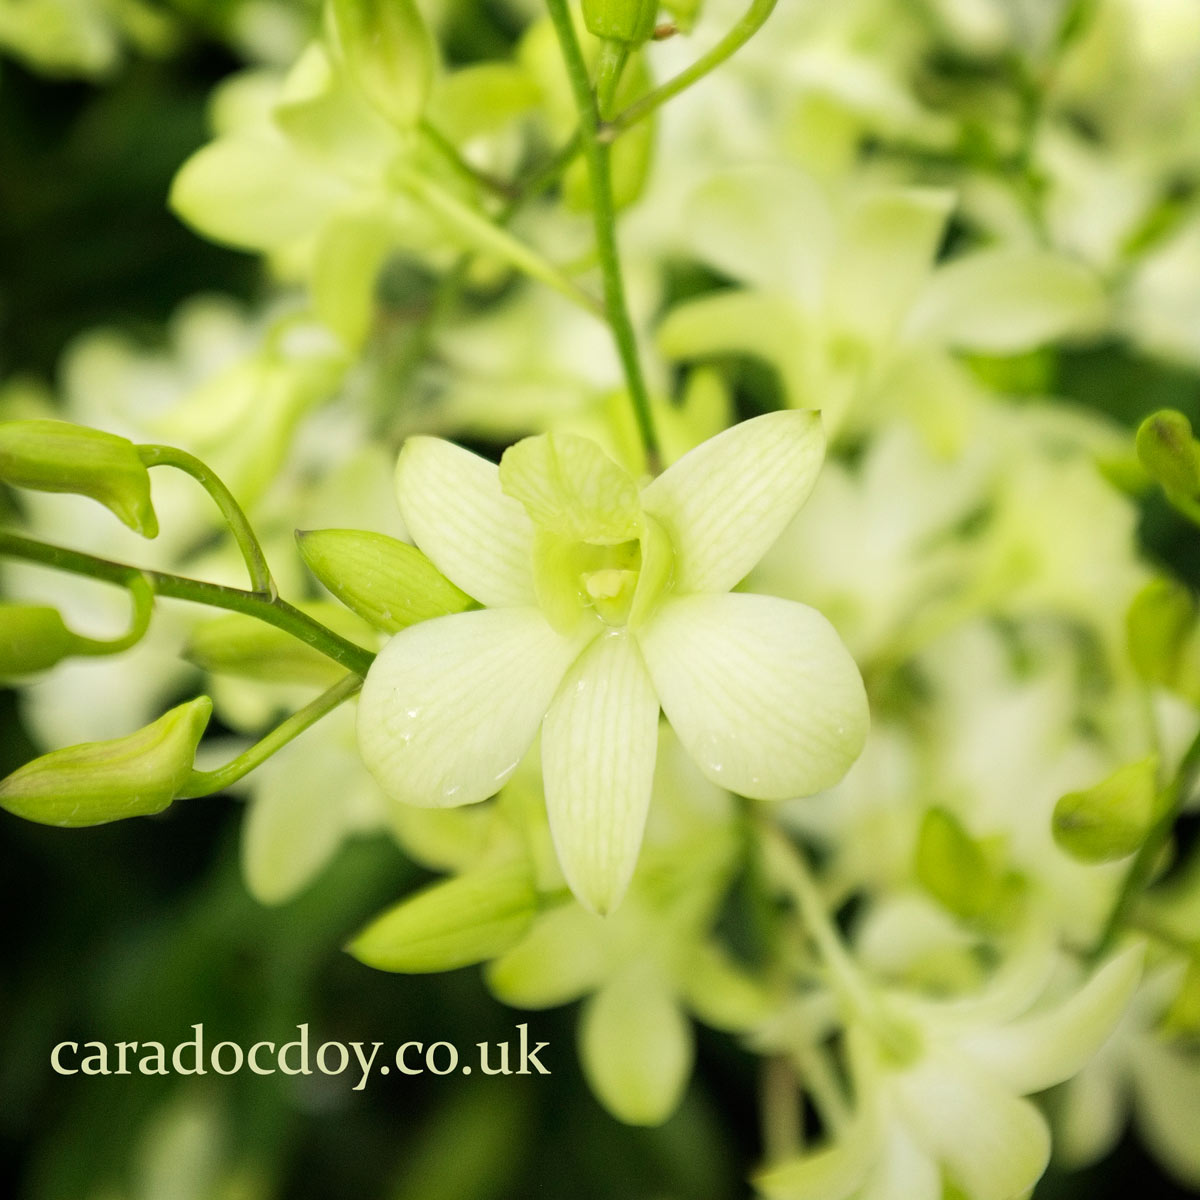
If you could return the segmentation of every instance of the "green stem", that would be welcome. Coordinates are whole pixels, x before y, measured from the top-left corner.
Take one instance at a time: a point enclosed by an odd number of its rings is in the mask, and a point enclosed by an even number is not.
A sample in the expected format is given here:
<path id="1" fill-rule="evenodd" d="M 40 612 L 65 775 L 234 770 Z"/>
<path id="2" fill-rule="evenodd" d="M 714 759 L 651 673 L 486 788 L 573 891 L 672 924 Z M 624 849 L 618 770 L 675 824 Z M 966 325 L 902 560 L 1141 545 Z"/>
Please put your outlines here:
<path id="1" fill-rule="evenodd" d="M 661 461 L 661 452 L 638 352 L 636 337 L 627 303 L 616 237 L 616 223 L 611 170 L 611 146 L 599 138 L 601 123 L 587 68 L 566 0 L 546 0 L 560 45 L 579 115 L 582 148 L 590 179 L 597 253 L 603 275 L 606 314 L 622 364 L 635 417 L 651 471 L 656 471 Z"/>
<path id="2" fill-rule="evenodd" d="M 1197 735 L 1184 755 L 1175 777 L 1164 789 L 1162 812 L 1138 850 L 1123 882 L 1101 936 L 1092 952 L 1091 958 L 1096 961 L 1106 957 L 1125 927 L 1133 909 L 1149 882 L 1160 855 L 1170 836 L 1176 821 L 1200 774 L 1200 734 Z"/>
<path id="3" fill-rule="evenodd" d="M 612 140 L 647 117 L 664 104 L 692 86 L 725 62 L 753 37 L 765 23 L 776 7 L 777 0 L 753 0 L 749 8 L 742 18 L 715 46 L 682 72 L 641 98 L 604 126 L 600 135 L 606 140 Z"/>
<path id="4" fill-rule="evenodd" d="M 0 531 L 0 556 L 38 563 L 62 571 L 128 587 L 136 576 L 145 577 L 156 595 L 207 605 L 248 615 L 281 629 L 314 648 L 356 674 L 365 675 L 374 657 L 373 653 L 345 639 L 278 597 L 268 598 L 260 594 L 111 561 L 82 552 L 40 542 L 6 531 Z"/>
<path id="5" fill-rule="evenodd" d="M 352 672 L 301 709 L 286 719 L 266 736 L 225 765 L 212 771 L 193 771 L 176 796 L 181 799 L 210 795 L 221 791 L 241 779 L 304 731 L 361 689 L 363 680 L 359 674 Z"/>
<path id="6" fill-rule="evenodd" d="M 118 653 L 135 645 L 147 632 L 153 612 L 154 591 L 152 585 L 141 572 L 129 576 L 124 585 L 129 592 L 133 608 L 129 630 L 123 635 L 114 639 L 95 639 L 74 633 L 71 654 L 85 656 L 104 656 Z"/>
<path id="7" fill-rule="evenodd" d="M 252 591 L 273 599 L 278 594 L 261 546 L 244 512 L 228 488 L 205 463 L 183 450 L 168 446 L 149 444 L 135 447 L 145 467 L 168 466 L 184 471 L 202 485 L 217 505 L 242 553 L 249 574 Z"/>
<path id="8" fill-rule="evenodd" d="M 494 254 L 534 279 L 547 285 L 595 315 L 604 316 L 603 311 L 596 300 L 545 258 L 488 218 L 431 180 L 406 165 L 393 167 L 392 180 L 479 250 Z"/>

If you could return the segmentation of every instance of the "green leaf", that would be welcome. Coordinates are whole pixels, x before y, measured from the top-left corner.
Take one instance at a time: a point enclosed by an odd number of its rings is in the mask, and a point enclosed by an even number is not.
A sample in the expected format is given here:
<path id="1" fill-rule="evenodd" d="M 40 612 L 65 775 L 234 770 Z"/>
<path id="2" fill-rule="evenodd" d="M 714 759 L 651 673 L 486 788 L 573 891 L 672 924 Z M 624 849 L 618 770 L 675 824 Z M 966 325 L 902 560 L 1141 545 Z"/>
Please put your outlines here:
<path id="1" fill-rule="evenodd" d="M 527 862 L 523 860 L 477 869 L 423 890 L 383 913 L 354 938 L 346 949 L 363 964 L 382 970 L 411 973 L 441 972 L 491 959 L 505 952 L 527 931 L 537 911 L 537 899 Z"/>
<path id="2" fill-rule="evenodd" d="M 31 821 L 63 827 L 81 827 L 160 812 L 168 806 L 192 771 L 196 747 L 207 726 L 212 706 L 208 697 L 202 696 L 175 708 L 148 726 L 126 737 L 102 742 L 88 743 L 53 751 L 21 767 L 0 784 L 0 807 Z"/>
<path id="3" fill-rule="evenodd" d="M 40 491 L 86 495 L 105 505 L 127 526 L 148 539 L 158 535 L 158 523 L 151 501 L 148 472 L 131 441 L 122 437 L 63 421 L 40 419 L 0 423 L 0 482 Z"/>
<path id="4" fill-rule="evenodd" d="M 331 529 L 296 532 L 300 553 L 310 570 L 340 601 L 374 627 L 391 634 L 422 621 L 469 609 L 475 602 L 440 573 L 419 549 L 382 534 L 356 530 Z"/>
<path id="5" fill-rule="evenodd" d="M 1012 923 L 1025 886 L 1019 876 L 996 864 L 993 848 L 973 838 L 954 815 L 944 809 L 932 808 L 926 814 L 919 833 L 916 854 L 917 879 L 929 894 L 957 917 L 993 928 L 1002 928 Z"/>
<path id="6" fill-rule="evenodd" d="M 1122 768 L 1090 789 L 1065 794 L 1056 804 L 1052 821 L 1054 839 L 1060 848 L 1077 860 L 1087 863 L 1103 863 L 1127 857 L 1138 850 L 1163 810 L 1163 799 L 1156 783 L 1158 756 L 1153 755 Z"/>
<path id="7" fill-rule="evenodd" d="M 373 106 L 400 129 L 413 128 L 421 118 L 438 67 L 435 41 L 414 0 L 331 0 L 328 8 L 332 37 L 345 69 Z"/>

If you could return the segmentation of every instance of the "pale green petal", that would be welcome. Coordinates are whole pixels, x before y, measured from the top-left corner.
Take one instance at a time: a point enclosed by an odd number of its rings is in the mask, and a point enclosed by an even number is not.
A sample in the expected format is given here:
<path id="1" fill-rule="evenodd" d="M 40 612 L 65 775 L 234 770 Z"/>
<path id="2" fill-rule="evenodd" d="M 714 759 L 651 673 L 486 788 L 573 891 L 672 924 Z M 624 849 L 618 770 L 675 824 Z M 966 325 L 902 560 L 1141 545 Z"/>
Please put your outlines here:
<path id="1" fill-rule="evenodd" d="M 789 1159 L 761 1171 L 754 1178 L 755 1190 L 771 1200 L 844 1200 L 857 1192 L 881 1158 L 884 1145 L 879 1116 L 873 1104 L 860 1112 L 846 1131 L 828 1146 Z"/>
<path id="2" fill-rule="evenodd" d="M 583 1013 L 580 1034 L 580 1054 L 585 1075 L 595 1095 L 614 1116 L 628 1124 L 650 1126 L 664 1122 L 677 1107 L 690 1075 L 693 1056 L 693 1040 L 690 1025 L 662 980 L 650 969 L 629 971 L 611 981 L 587 1003 Z"/>
<path id="3" fill-rule="evenodd" d="M 824 455 L 825 441 L 818 413 L 793 411 L 770 413 L 736 425 L 692 450 L 646 487 L 641 495 L 645 510 L 660 521 L 669 535 L 675 554 L 674 586 L 677 592 L 726 592 L 746 576 L 795 516 L 813 488 Z"/>
<path id="4" fill-rule="evenodd" d="M 567 433 L 550 433 L 522 440 L 504 452 L 498 471 L 504 493 L 520 502 L 538 528 L 577 540 L 613 544 L 635 539 L 640 531 L 641 510 L 636 484 L 630 475 L 589 438 Z"/>
<path id="5" fill-rule="evenodd" d="M 955 199 L 953 191 L 912 188 L 892 188 L 872 190 L 852 204 L 846 223 L 841 247 L 829 282 L 829 322 L 835 330 L 854 333 L 869 344 L 893 336 L 932 269 L 934 259 Z"/>
<path id="6" fill-rule="evenodd" d="M 709 779 L 731 791 L 759 799 L 779 799 L 810 794 L 835 784 L 846 772 L 862 749 L 869 723 L 866 694 L 856 666 L 831 625 L 815 610 L 791 601 L 755 594 L 680 597 L 665 602 L 639 640 L 664 712 L 686 748 Z"/>
<path id="7" fill-rule="evenodd" d="M 811 373 L 807 359 L 814 353 L 813 336 L 801 310 L 789 298 L 769 293 L 734 289 L 710 293 L 673 308 L 657 329 L 656 342 L 660 353 L 672 360 L 705 359 L 731 354 L 758 357 L 778 370 L 789 403 L 796 407 L 816 407 L 805 403 Z"/>
<path id="8" fill-rule="evenodd" d="M 1200 1071 L 1200 1057 L 1154 1038 L 1145 1038 L 1139 1042 L 1136 1053 L 1131 1057 L 1138 1126 L 1142 1139 L 1157 1158 L 1188 1186 L 1200 1188 Z"/>
<path id="9" fill-rule="evenodd" d="M 426 807 L 450 807 L 482 801 L 500 789 L 530 746 L 558 685 L 581 646 L 556 634 L 536 609 L 481 609 L 416 624 L 392 638 L 370 666 L 359 704 L 358 737 L 363 760 L 386 792 L 396 800 Z"/>
<path id="10" fill-rule="evenodd" d="M 1087 983 L 1057 1007 L 996 1028 L 965 1036 L 958 1045 L 963 1052 L 1018 1094 L 1029 1094 L 1065 1081 L 1082 1069 L 1105 1042 L 1124 1013 L 1140 979 L 1144 952 L 1139 943 L 1119 952 L 1096 970 Z"/>
<path id="11" fill-rule="evenodd" d="M 540 917 L 523 939 L 505 954 L 491 963 L 486 974 L 488 985 L 498 999 L 514 1007 L 537 1009 L 553 1007 L 571 1002 L 597 987 L 604 978 L 606 962 L 600 928 L 601 919 L 571 902 Z"/>
<path id="12" fill-rule="evenodd" d="M 1050 1134 L 1044 1118 L 1030 1102 L 1015 1097 L 983 1075 L 965 1070 L 948 1061 L 928 1060 L 897 1078 L 896 1092 L 905 1119 L 918 1145 L 942 1164 L 946 1172 L 971 1200 L 1021 1200 L 1045 1171 L 1050 1151 Z"/>
<path id="13" fill-rule="evenodd" d="M 735 279 L 764 288 L 800 295 L 811 304 L 819 300 L 834 229 L 833 212 L 818 182 L 792 167 L 773 165 L 746 167 L 727 172 L 707 182 L 689 204 L 686 219 L 688 242 L 698 257 Z"/>
<path id="14" fill-rule="evenodd" d="M 1128 1121 L 1130 1104 L 1127 1087 L 1111 1063 L 1100 1060 L 1088 1065 L 1063 1091 L 1054 1110 L 1054 1149 L 1056 1162 L 1069 1171 L 1089 1166 L 1107 1156 L 1120 1140 Z"/>
<path id="15" fill-rule="evenodd" d="M 998 249 L 973 254 L 958 260 L 936 272 L 911 315 L 905 330 L 907 337 L 955 348 L 997 354 L 1009 354 L 1027 350 L 1064 336 L 1094 332 L 1103 316 L 1104 296 L 1098 280 L 1086 267 L 1045 251 Z"/>
<path id="16" fill-rule="evenodd" d="M 870 1178 L 855 1200 L 942 1200 L 943 1192 L 941 1173 L 934 1161 L 916 1145 L 906 1130 L 900 1124 L 894 1124 L 887 1132 L 884 1152 Z"/>
<path id="17" fill-rule="evenodd" d="M 279 904 L 302 891 L 332 858 L 349 831 L 362 825 L 361 809 L 371 802 L 362 792 L 375 787 L 352 751 L 332 743 L 321 728 L 286 747 L 261 767 L 252 778 L 254 794 L 243 829 L 241 851 L 243 875 L 249 892 L 262 904 Z"/>
<path id="18" fill-rule="evenodd" d="M 396 489 L 402 515 L 413 540 L 447 578 L 479 602 L 490 607 L 526 606 L 535 604 L 532 571 L 533 526 L 521 504 L 501 491 L 498 468 L 488 461 L 449 442 L 431 437 L 410 437 L 397 462 Z"/>
<path id="19" fill-rule="evenodd" d="M 566 677 L 547 714 L 542 739 L 542 758 L 548 816 L 558 857 L 569 886 L 585 907 L 602 914 L 612 911 L 622 899 L 638 859 L 650 799 L 657 746 L 658 701 L 636 643 L 627 631 L 612 631 L 596 639 Z"/>
<path id="20" fill-rule="evenodd" d="M 348 189 L 340 179 L 303 160 L 285 141 L 266 132 L 222 138 L 206 146 L 188 159 L 173 181 L 169 203 L 176 215 L 213 240 L 246 249 L 273 250 L 310 233 L 348 197 Z"/>

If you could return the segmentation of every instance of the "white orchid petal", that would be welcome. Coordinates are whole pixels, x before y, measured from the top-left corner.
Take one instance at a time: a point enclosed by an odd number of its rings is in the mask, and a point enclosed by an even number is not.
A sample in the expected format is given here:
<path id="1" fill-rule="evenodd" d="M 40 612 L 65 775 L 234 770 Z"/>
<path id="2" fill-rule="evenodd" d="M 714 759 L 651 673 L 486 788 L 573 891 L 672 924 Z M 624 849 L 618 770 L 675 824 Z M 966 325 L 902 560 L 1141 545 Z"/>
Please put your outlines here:
<path id="1" fill-rule="evenodd" d="M 930 1058 L 896 1078 L 896 1094 L 905 1120 L 919 1146 L 943 1165 L 948 1175 L 971 1200 L 1021 1200 L 1043 1174 L 1050 1154 L 1050 1133 L 1044 1118 L 1032 1104 L 1015 1096 L 982 1074 L 962 1069 L 950 1061 Z"/>
<path id="2" fill-rule="evenodd" d="M 1187 1185 L 1200 1189 L 1200 1139 L 1196 1136 L 1200 1125 L 1200 1070 L 1193 1055 L 1154 1037 L 1139 1039 L 1136 1052 L 1129 1056 L 1136 1101 L 1137 1122 L 1143 1141 L 1171 1172 Z"/>
<path id="3" fill-rule="evenodd" d="M 823 458 L 825 441 L 818 413 L 793 411 L 767 414 L 739 424 L 697 446 L 646 487 L 642 494 L 643 506 L 665 527 L 675 552 L 675 589 L 680 592 L 726 592 L 747 575 L 788 525 L 812 490 Z"/>
<path id="4" fill-rule="evenodd" d="M 482 801 L 505 783 L 532 742 L 561 679 L 582 647 L 554 632 L 537 609 L 484 609 L 433 619 L 406 629 L 389 641 L 368 671 L 359 706 L 358 737 L 363 760 L 386 792 L 396 800 L 425 807 L 450 807 Z"/>
<path id="5" fill-rule="evenodd" d="M 959 1042 L 959 1049 L 1018 1094 L 1029 1094 L 1063 1082 L 1081 1070 L 1108 1038 L 1127 1007 L 1141 977 L 1143 949 L 1140 944 L 1126 948 L 1106 961 L 1077 992 L 1057 1007 L 996 1028 L 968 1035 Z"/>
<path id="6" fill-rule="evenodd" d="M 828 621 L 817 611 L 789 600 L 746 594 L 676 597 L 665 602 L 639 639 L 663 709 L 685 747 L 710 780 L 732 791 L 758 799 L 780 799 L 817 792 L 838 782 L 861 751 L 870 719 L 865 692 L 857 667 Z"/>
<path id="7" fill-rule="evenodd" d="M 938 1165 L 918 1147 L 902 1125 L 896 1123 L 888 1130 L 883 1154 L 856 1200 L 943 1200 L 943 1183 Z"/>
<path id="8" fill-rule="evenodd" d="M 489 987 L 500 1000 L 514 1007 L 537 1009 L 553 1007 L 572 1002 L 600 985 L 605 977 L 606 961 L 599 919 L 571 901 L 539 918 L 522 940 L 488 966 L 486 976 Z"/>
<path id="9" fill-rule="evenodd" d="M 608 982 L 585 1006 L 580 1032 L 580 1055 L 584 1072 L 594 1093 L 615 1117 L 629 1124 L 653 1126 L 667 1119 L 678 1105 L 691 1071 L 693 1052 L 692 1028 L 669 989 L 651 968 L 630 970 Z"/>
<path id="10" fill-rule="evenodd" d="M 501 491 L 498 466 L 452 443 L 432 437 L 412 437 L 405 443 L 396 467 L 396 490 L 402 517 L 414 541 L 445 576 L 480 603 L 492 608 L 526 606 L 535 604 L 532 571 L 533 526 L 521 504 Z"/>
<path id="11" fill-rule="evenodd" d="M 833 211 L 819 183 L 802 171 L 779 165 L 756 165 L 730 170 L 707 181 L 687 206 L 687 238 L 697 256 L 738 281 L 799 295 L 812 306 L 819 302 L 830 248 L 834 240 Z"/>
<path id="12" fill-rule="evenodd" d="M 1098 280 L 1086 267 L 1049 252 L 997 248 L 969 255 L 937 270 L 910 316 L 904 332 L 910 340 L 934 343 L 950 348 L 1001 354 L 1022 352 L 1067 335 L 1093 332 L 1104 313 L 1104 295 Z"/>
<path id="13" fill-rule="evenodd" d="M 623 896 L 637 861 L 650 800 L 657 746 L 658 701 L 636 643 L 626 631 L 614 631 L 597 638 L 569 672 L 547 714 L 542 737 L 542 758 L 548 816 L 558 857 L 569 886 L 584 905 L 597 913 L 611 912 Z"/>
<path id="14" fill-rule="evenodd" d="M 853 203 L 847 216 L 841 248 L 830 281 L 829 313 L 832 327 L 854 333 L 871 343 L 893 336 L 928 276 L 956 196 L 951 191 L 921 188 L 882 188 L 869 191 Z"/>

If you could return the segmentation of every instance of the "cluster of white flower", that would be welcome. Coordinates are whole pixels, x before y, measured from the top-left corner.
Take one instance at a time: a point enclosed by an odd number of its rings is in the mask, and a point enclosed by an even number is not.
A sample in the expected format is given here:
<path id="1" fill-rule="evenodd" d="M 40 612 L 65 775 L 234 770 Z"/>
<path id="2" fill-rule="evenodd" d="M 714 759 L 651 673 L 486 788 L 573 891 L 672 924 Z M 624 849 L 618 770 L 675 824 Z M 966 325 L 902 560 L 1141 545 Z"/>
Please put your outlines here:
<path id="1" fill-rule="evenodd" d="M 448 876 L 379 916 L 350 947 L 369 966 L 416 973 L 483 963 L 492 993 L 518 1008 L 558 1006 L 582 997 L 580 1052 L 591 1089 L 619 1120 L 656 1125 L 678 1106 L 692 1067 L 691 1017 L 731 1033 L 775 1072 L 758 1191 L 775 1200 L 1019 1200 L 1056 1156 L 1069 1168 L 1100 1160 L 1134 1120 L 1146 1145 L 1182 1183 L 1200 1190 L 1200 858 L 1172 863 L 1172 823 L 1192 803 L 1200 697 L 1196 605 L 1138 546 L 1139 504 L 1160 485 L 1184 515 L 1200 512 L 1200 453 L 1165 426 L 1136 451 L 1133 430 L 1059 392 L 1068 362 L 1120 352 L 1200 368 L 1200 14 L 1193 0 L 801 0 L 665 4 L 676 24 L 645 46 L 579 33 L 601 99 L 577 115 L 564 4 L 511 3 L 523 29 L 509 57 L 461 66 L 438 50 L 439 5 L 331 0 L 322 29 L 285 70 L 260 66 L 227 80 L 213 100 L 214 138 L 180 168 L 170 202 L 201 235 L 262 255 L 280 296 L 259 319 L 199 300 L 175 318 L 173 353 L 151 356 L 106 333 L 82 339 L 65 360 L 60 412 L 80 423 L 186 446 L 215 466 L 261 531 L 284 592 L 310 595 L 303 611 L 376 655 L 357 699 L 281 749 L 245 783 L 244 877 L 264 904 L 301 892 L 351 835 L 388 831 L 412 859 Z M 30 683 L 25 714 L 50 744 L 113 736 L 150 718 L 184 678 L 174 654 L 184 639 L 226 726 L 254 735 L 344 672 L 314 651 L 241 636 L 248 615 L 203 622 L 180 606 L 129 658 L 72 660 Z M 157 566 L 227 583 L 236 558 L 180 480 L 155 481 L 163 538 Z M 136 538 L 100 512 L 83 528 L 74 499 L 39 496 L 26 508 L 28 532 L 131 559 Z M 751 891 L 780 918 L 750 959 L 723 942 L 721 915 L 733 888 Z M 638 102 L 759 13 L 769 23 L 728 61 L 658 106 Z M 13 383 L 2 396 L 7 420 L 46 416 L 50 402 Z M 24 569 L 4 568 L 10 595 L 32 595 Z M 292 549 L 292 530 L 315 525 L 332 536 Z M 70 612 L 85 625 L 99 603 L 87 591 Z M 605 247 L 617 206 L 620 262 Z M 349 613 L 305 580 L 301 559 Z"/>

